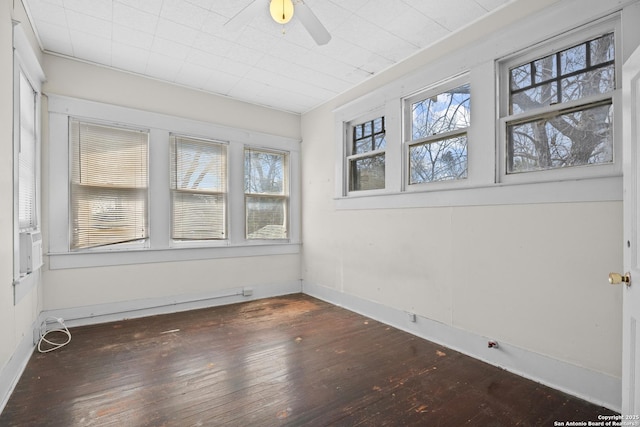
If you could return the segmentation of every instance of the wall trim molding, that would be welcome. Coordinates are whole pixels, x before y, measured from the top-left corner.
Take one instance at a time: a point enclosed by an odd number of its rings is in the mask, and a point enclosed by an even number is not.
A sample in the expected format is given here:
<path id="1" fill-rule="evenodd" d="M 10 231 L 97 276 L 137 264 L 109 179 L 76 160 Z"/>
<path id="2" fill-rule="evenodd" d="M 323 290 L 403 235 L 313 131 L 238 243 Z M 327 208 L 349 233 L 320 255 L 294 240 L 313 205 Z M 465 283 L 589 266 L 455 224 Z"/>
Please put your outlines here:
<path id="1" fill-rule="evenodd" d="M 0 369 L 0 412 L 1 414 L 25 369 L 36 347 L 39 328 L 43 321 L 50 317 L 62 318 L 67 327 L 73 327 L 124 320 L 128 319 L 231 304 L 302 292 L 301 280 L 291 282 L 232 288 L 213 292 L 129 301 L 53 310 L 45 310 L 40 313 L 37 320 L 31 326 L 35 336 L 24 336 L 6 365 Z"/>
<path id="2" fill-rule="evenodd" d="M 436 343 L 518 375 L 598 405 L 621 412 L 622 390 L 621 379 L 539 354 L 501 341 L 498 349 L 491 349 L 487 347 L 488 338 L 420 316 L 416 316 L 416 322 L 411 322 L 407 312 L 319 285 L 303 281 L 302 289 L 303 293 L 376 320 L 419 337 Z"/>
<path id="3" fill-rule="evenodd" d="M 407 312 L 329 288 L 301 281 L 234 288 L 214 292 L 130 301 L 42 311 L 32 328 L 34 332 L 47 317 L 62 318 L 68 327 L 74 327 L 225 305 L 297 293 L 303 293 L 376 320 L 424 339 L 431 341 L 539 383 L 616 411 L 621 412 L 621 379 L 574 365 L 501 342 L 499 349 L 487 349 L 488 338 L 416 315 L 416 322 L 411 322 Z M 10 360 L 0 371 L 0 413 L 4 409 L 35 348 L 32 336 L 24 336 Z"/>
<path id="4" fill-rule="evenodd" d="M 16 349 L 5 366 L 0 371 L 0 414 L 3 411 L 11 395 L 23 373 L 33 353 L 35 347 L 34 342 L 34 338 L 24 334 Z M 38 323 L 34 322 L 31 329 L 34 331 Z"/>
<path id="5" fill-rule="evenodd" d="M 178 312 L 225 305 L 302 292 L 301 280 L 291 282 L 239 287 L 203 293 L 179 295 L 165 297 L 145 299 L 76 307 L 63 309 L 45 310 L 40 313 L 39 323 L 50 317 L 63 319 L 66 327 L 75 327 L 123 320 Z"/>

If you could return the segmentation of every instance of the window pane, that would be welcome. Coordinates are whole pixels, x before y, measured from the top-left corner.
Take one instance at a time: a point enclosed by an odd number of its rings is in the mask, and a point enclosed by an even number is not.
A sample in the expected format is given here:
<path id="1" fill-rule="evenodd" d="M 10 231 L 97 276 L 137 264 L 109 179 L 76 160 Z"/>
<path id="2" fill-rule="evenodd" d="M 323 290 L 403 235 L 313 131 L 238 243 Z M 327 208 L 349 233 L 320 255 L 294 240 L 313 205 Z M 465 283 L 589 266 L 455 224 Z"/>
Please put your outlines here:
<path id="1" fill-rule="evenodd" d="M 380 133 L 384 131 L 384 119 L 383 117 L 379 117 L 374 120 L 374 131 L 376 134 Z"/>
<path id="2" fill-rule="evenodd" d="M 364 128 L 364 133 L 363 133 L 365 136 L 372 135 L 373 131 L 373 129 L 372 122 L 367 122 L 363 124 Z"/>
<path id="3" fill-rule="evenodd" d="M 561 80 L 562 90 L 562 102 L 566 102 L 583 98 L 589 96 L 609 92 L 614 90 L 614 66 L 610 65 L 605 67 L 572 76 Z"/>
<path id="4" fill-rule="evenodd" d="M 363 128 L 362 125 L 357 125 L 355 126 L 354 127 L 354 140 L 356 140 L 362 138 L 363 134 L 362 132 Z"/>
<path id="5" fill-rule="evenodd" d="M 72 178 L 74 182 L 87 185 L 122 187 L 146 188 L 148 177 L 147 165 L 148 133 L 139 131 L 73 121 L 71 126 L 73 147 Z"/>
<path id="6" fill-rule="evenodd" d="M 18 215 L 19 229 L 24 230 L 35 229 L 37 225 L 36 202 L 36 180 L 37 172 L 36 168 L 37 164 L 36 157 L 36 121 L 35 100 L 36 94 L 29 82 L 21 72 L 20 74 L 19 98 L 20 104 L 20 131 L 19 140 L 20 148 L 18 158 L 18 173 L 19 177 L 18 188 Z"/>
<path id="7" fill-rule="evenodd" d="M 246 231 L 247 239 L 284 239 L 288 238 L 287 221 L 287 199 L 282 197 L 246 196 Z"/>
<path id="8" fill-rule="evenodd" d="M 285 194 L 286 154 L 248 149 L 245 152 L 245 192 L 251 194 Z"/>
<path id="9" fill-rule="evenodd" d="M 349 163 L 350 183 L 350 191 L 371 190 L 385 188 L 385 154 L 381 154 L 373 156 L 351 160 Z"/>
<path id="10" fill-rule="evenodd" d="M 380 134 L 382 135 L 376 135 L 374 138 L 374 145 L 373 149 L 376 150 L 380 149 L 384 149 L 386 145 L 386 139 L 384 134 Z"/>
<path id="11" fill-rule="evenodd" d="M 544 84 L 527 90 L 514 93 L 511 100 L 512 109 L 511 114 L 516 114 L 527 111 L 532 109 L 550 105 L 553 103 L 557 102 L 556 82 L 550 84 Z"/>
<path id="12" fill-rule="evenodd" d="M 516 89 L 529 87 L 532 85 L 531 64 L 524 64 L 524 65 L 514 68 L 510 72 L 510 85 L 511 89 Z"/>
<path id="13" fill-rule="evenodd" d="M 365 153 L 372 150 L 372 136 L 368 136 L 361 139 L 357 140 L 354 141 L 354 154 L 358 154 Z"/>
<path id="14" fill-rule="evenodd" d="M 72 236 L 71 247 L 75 249 L 94 247 L 143 239 L 148 237 L 146 202 L 147 192 L 143 189 L 119 189 L 92 187 L 77 185 L 72 185 L 71 189 L 72 227 Z"/>
<path id="15" fill-rule="evenodd" d="M 173 207 L 172 216 L 172 239 L 194 240 L 215 239 L 224 239 L 226 235 L 225 215 L 226 211 L 224 195 L 214 194 L 216 195 L 192 193 L 178 191 L 172 191 L 172 203 Z"/>
<path id="16" fill-rule="evenodd" d="M 71 220 L 72 224 L 71 249 L 78 249 L 126 242 L 148 238 L 147 186 L 148 180 L 148 132 L 86 123 L 70 119 L 71 181 Z"/>
<path id="17" fill-rule="evenodd" d="M 254 149 L 245 149 L 245 223 L 247 239 L 288 239 L 288 154 Z"/>
<path id="18" fill-rule="evenodd" d="M 375 119 L 353 126 L 353 135 L 352 154 L 362 154 L 371 151 L 384 149 L 386 145 L 385 132 L 384 117 L 379 117 Z"/>
<path id="19" fill-rule="evenodd" d="M 551 80 L 557 77 L 556 55 L 551 55 L 546 57 L 539 60 L 533 62 L 535 73 L 535 83 L 538 84 L 546 82 Z"/>
<path id="20" fill-rule="evenodd" d="M 604 62 L 614 61 L 614 39 L 613 34 L 607 34 L 597 39 L 593 40 L 589 43 L 590 47 L 591 63 L 592 66 L 598 65 Z"/>
<path id="21" fill-rule="evenodd" d="M 559 53 L 560 60 L 561 70 L 562 75 L 566 75 L 573 72 L 583 70 L 587 66 L 586 57 L 586 45 L 582 44 L 566 50 Z"/>
<path id="22" fill-rule="evenodd" d="M 612 115 L 613 111 L 611 104 L 607 104 L 588 108 L 570 113 L 560 115 L 550 118 L 507 126 L 509 142 L 509 159 L 508 172 L 513 173 L 594 164 L 609 163 L 613 161 Z"/>
<path id="23" fill-rule="evenodd" d="M 589 96 L 608 93 L 615 89 L 614 38 L 613 33 L 585 42 L 562 51 L 517 67 L 510 70 L 510 97 L 509 114 L 518 114 L 557 103 L 561 103 L 578 100 Z M 531 67 L 534 74 L 533 78 L 529 77 Z M 560 75 L 557 69 L 558 63 L 560 67 Z"/>
<path id="24" fill-rule="evenodd" d="M 213 142 L 173 136 L 172 141 L 171 188 L 176 189 L 210 192 L 226 192 L 226 145 Z"/>
<path id="25" fill-rule="evenodd" d="M 470 123 L 470 85 L 467 84 L 442 93 L 438 95 L 412 104 L 412 140 L 416 140 L 441 133 L 454 130 L 468 127 Z"/>
<path id="26" fill-rule="evenodd" d="M 410 184 L 449 180 L 461 179 L 467 177 L 467 137 L 465 135 L 447 139 L 429 143 L 410 146 Z"/>

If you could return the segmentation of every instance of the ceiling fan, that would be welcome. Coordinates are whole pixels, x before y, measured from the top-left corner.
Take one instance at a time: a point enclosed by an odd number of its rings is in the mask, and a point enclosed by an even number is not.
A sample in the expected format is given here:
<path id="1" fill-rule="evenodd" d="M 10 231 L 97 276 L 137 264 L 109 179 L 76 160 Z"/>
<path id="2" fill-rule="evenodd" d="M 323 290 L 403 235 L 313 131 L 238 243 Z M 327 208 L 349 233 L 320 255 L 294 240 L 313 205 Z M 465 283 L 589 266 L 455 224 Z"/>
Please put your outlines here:
<path id="1" fill-rule="evenodd" d="M 302 0 L 270 0 L 269 9 L 272 18 L 279 24 L 286 24 L 295 15 L 318 45 L 326 45 L 331 39 L 331 35 L 312 11 Z M 238 29 L 246 24 L 258 14 L 261 10 L 266 9 L 266 0 L 254 0 L 246 6 L 224 24 L 224 26 L 230 29 Z"/>

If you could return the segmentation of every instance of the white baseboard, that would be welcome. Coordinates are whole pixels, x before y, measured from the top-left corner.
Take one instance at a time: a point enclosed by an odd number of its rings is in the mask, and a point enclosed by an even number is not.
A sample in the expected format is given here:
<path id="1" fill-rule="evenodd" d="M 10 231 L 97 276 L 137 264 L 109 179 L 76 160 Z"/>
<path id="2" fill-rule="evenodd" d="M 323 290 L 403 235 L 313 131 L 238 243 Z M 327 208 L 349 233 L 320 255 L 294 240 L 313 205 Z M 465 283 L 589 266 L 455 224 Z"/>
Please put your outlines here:
<path id="1" fill-rule="evenodd" d="M 301 280 L 287 283 L 272 284 L 233 288 L 207 293 L 180 295 L 168 297 L 137 300 L 77 307 L 65 309 L 46 310 L 41 313 L 39 318 L 40 322 L 49 317 L 62 318 L 67 327 L 72 327 L 103 323 L 141 317 L 178 312 L 230 304 L 302 292 Z"/>
<path id="2" fill-rule="evenodd" d="M 529 379 L 601 406 L 621 412 L 621 379 L 602 373 L 587 369 L 501 342 L 497 349 L 488 348 L 488 338 L 419 316 L 412 322 L 407 312 L 340 292 L 334 289 L 304 282 L 302 288 L 304 293 L 363 315 L 425 339 L 439 344 Z"/>
<path id="3" fill-rule="evenodd" d="M 33 337 L 24 335 L 18 346 L 6 365 L 0 371 L 0 413 L 3 411 L 15 387 L 23 373 L 33 353 L 34 348 Z M 32 331 L 36 326 L 35 322 L 31 327 Z"/>
<path id="4" fill-rule="evenodd" d="M 223 305 L 301 292 L 366 316 L 412 334 L 447 347 L 537 382 L 616 411 L 621 412 L 621 379 L 583 368 L 501 342 L 498 349 L 487 349 L 487 338 L 418 316 L 413 323 L 406 312 L 321 286 L 296 281 L 289 283 L 256 286 L 249 288 L 236 288 L 211 293 L 141 300 L 46 311 L 42 312 L 32 329 L 36 329 L 46 317 L 64 318 L 68 327 L 79 326 Z M 33 338 L 25 336 L 7 364 L 0 372 L 0 413 L 5 406 L 13 390 L 24 370 L 34 350 Z M 248 296 L 242 295 L 250 290 L 252 294 Z"/>
<path id="5" fill-rule="evenodd" d="M 109 322 L 133 318 L 204 308 L 302 292 L 301 281 L 295 281 L 289 283 L 262 285 L 229 289 L 222 291 L 199 294 L 139 300 L 64 309 L 49 310 L 41 312 L 37 320 L 33 324 L 31 329 L 36 330 L 47 317 L 63 318 L 66 326 L 70 327 Z M 9 361 L 0 371 L 0 414 L 5 407 L 35 348 L 33 336 L 24 336 Z"/>

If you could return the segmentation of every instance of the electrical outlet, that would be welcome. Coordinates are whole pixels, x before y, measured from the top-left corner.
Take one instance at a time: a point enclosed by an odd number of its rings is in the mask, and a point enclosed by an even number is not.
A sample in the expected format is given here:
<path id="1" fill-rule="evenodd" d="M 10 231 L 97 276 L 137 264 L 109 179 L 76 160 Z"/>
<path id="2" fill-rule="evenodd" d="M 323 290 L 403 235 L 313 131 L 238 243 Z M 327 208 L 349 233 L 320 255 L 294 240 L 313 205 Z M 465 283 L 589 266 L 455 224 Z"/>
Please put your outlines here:
<path id="1" fill-rule="evenodd" d="M 242 295 L 246 297 L 254 295 L 253 294 L 253 289 L 251 288 L 243 288 Z"/>

